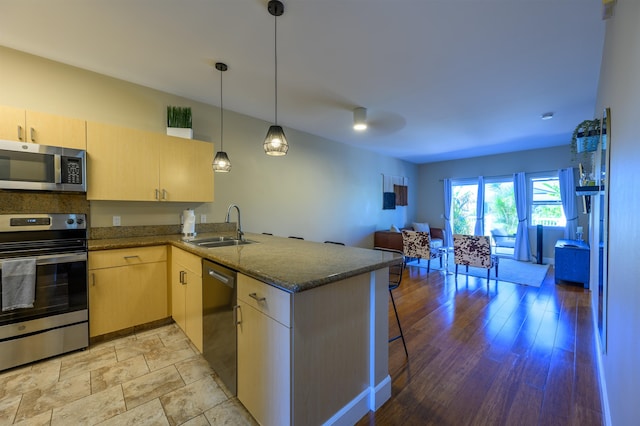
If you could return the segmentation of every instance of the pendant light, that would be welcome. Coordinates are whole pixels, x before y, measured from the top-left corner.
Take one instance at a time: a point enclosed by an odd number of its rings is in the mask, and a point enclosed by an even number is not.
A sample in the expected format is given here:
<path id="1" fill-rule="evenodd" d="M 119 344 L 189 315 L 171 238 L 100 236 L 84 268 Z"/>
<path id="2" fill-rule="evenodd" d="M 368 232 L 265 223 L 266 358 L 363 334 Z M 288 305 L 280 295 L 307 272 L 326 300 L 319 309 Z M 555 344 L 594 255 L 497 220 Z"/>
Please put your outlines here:
<path id="1" fill-rule="evenodd" d="M 227 65 L 218 61 L 215 65 L 215 67 L 220 73 L 220 142 L 220 151 L 216 153 L 213 162 L 213 168 L 214 172 L 229 172 L 231 169 L 231 164 L 229 159 L 226 153 L 223 149 L 223 108 L 222 85 L 222 73 L 228 69 Z"/>
<path id="2" fill-rule="evenodd" d="M 281 156 L 286 155 L 289 147 L 282 127 L 277 124 L 277 17 L 282 15 L 284 11 L 284 6 L 282 2 L 278 0 L 270 0 L 268 3 L 268 10 L 271 15 L 274 16 L 274 46 L 275 82 L 275 120 L 274 125 L 270 126 L 264 142 L 264 150 L 267 155 L 276 156 Z"/>

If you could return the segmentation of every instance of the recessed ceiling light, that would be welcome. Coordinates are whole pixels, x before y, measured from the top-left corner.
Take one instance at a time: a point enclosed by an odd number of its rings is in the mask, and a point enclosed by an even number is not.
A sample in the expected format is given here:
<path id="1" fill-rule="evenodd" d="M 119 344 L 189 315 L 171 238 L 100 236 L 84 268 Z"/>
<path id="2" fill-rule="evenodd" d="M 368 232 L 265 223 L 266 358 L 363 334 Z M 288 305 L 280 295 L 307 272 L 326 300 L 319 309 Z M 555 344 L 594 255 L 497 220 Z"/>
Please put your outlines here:
<path id="1" fill-rule="evenodd" d="M 549 112 L 542 114 L 541 117 L 542 120 L 548 120 L 553 118 L 554 114 L 553 112 Z"/>

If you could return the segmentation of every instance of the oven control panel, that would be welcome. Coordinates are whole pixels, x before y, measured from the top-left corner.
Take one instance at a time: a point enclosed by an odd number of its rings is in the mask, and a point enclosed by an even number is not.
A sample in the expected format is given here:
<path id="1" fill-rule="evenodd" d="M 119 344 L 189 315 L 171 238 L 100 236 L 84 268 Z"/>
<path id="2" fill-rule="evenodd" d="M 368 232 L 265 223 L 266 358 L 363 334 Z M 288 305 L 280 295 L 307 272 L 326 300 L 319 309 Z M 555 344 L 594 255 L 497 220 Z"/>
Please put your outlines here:
<path id="1" fill-rule="evenodd" d="M 30 226 L 34 225 L 47 226 L 51 224 L 51 218 L 49 217 L 34 218 L 28 217 L 30 218 L 10 218 L 10 226 Z"/>
<path id="2" fill-rule="evenodd" d="M 86 229 L 86 214 L 9 214 L 7 215 L 0 215 L 0 232 L 21 231 L 46 230 L 85 229 Z"/>

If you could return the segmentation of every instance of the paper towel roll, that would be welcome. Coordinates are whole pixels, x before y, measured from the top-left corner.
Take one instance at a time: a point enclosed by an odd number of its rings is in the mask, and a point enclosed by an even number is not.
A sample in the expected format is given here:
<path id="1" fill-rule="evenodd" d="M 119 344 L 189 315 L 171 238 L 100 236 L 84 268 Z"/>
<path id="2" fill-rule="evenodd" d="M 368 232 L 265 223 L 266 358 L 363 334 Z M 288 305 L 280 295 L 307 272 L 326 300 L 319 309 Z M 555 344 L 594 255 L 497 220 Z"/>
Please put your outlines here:
<path id="1" fill-rule="evenodd" d="M 185 236 L 195 236 L 195 214 L 194 210 L 187 209 L 183 211 L 182 218 L 183 223 L 182 226 L 182 234 Z"/>

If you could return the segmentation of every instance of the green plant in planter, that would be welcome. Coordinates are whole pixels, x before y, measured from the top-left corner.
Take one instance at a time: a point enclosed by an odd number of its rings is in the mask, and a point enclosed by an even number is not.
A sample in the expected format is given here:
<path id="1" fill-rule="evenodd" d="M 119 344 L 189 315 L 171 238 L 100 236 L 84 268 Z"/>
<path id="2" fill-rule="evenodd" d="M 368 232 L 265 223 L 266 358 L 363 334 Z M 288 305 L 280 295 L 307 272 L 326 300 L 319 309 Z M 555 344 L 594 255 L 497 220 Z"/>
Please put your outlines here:
<path id="1" fill-rule="evenodd" d="M 192 128 L 192 113 L 190 107 L 181 107 L 167 106 L 167 127 L 182 128 Z"/>
<path id="2" fill-rule="evenodd" d="M 601 125 L 600 119 L 596 118 L 591 120 L 585 120 L 578 124 L 574 130 L 572 135 L 571 146 L 571 151 L 575 159 L 576 153 L 583 153 L 595 151 L 600 137 Z"/>

